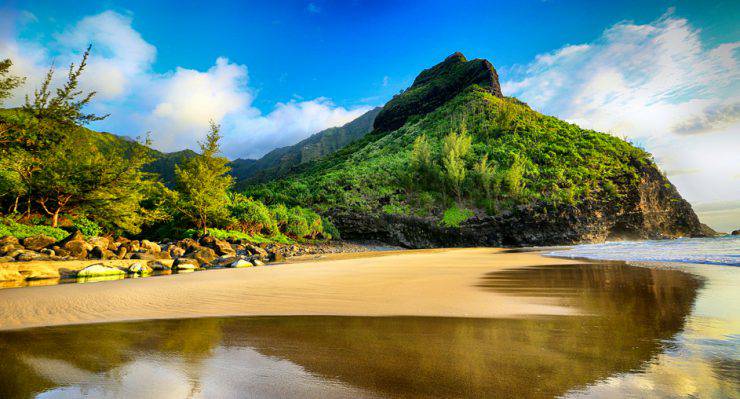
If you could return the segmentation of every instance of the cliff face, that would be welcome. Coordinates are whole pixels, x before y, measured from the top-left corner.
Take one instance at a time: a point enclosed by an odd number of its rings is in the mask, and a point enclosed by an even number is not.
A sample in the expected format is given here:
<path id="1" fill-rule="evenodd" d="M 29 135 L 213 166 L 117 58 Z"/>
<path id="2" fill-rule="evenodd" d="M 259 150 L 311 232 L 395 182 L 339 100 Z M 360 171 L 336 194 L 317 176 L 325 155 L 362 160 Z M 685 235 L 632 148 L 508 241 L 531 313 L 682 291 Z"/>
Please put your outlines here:
<path id="1" fill-rule="evenodd" d="M 493 216 L 480 213 L 464 222 L 457 228 L 441 227 L 437 219 L 398 215 L 340 212 L 330 216 L 345 238 L 373 239 L 409 248 L 425 248 L 459 246 L 528 246 L 561 245 L 619 240 L 654 239 L 686 237 L 701 237 L 713 235 L 714 231 L 701 223 L 688 202 L 683 199 L 675 188 L 660 172 L 654 164 L 640 165 L 640 181 L 630 192 L 618 201 L 603 203 L 586 202 L 575 206 L 554 206 L 540 203 L 520 206 Z"/>
<path id="2" fill-rule="evenodd" d="M 497 73 L 489 61 L 480 59 L 468 60 L 459 52 L 451 55 L 442 62 L 421 72 L 409 88 L 389 101 L 375 119 L 374 128 L 376 132 L 388 132 L 400 128 L 412 116 L 427 114 L 456 96 L 466 88 L 472 85 L 478 85 L 498 97 L 503 97 L 500 86 Z"/>

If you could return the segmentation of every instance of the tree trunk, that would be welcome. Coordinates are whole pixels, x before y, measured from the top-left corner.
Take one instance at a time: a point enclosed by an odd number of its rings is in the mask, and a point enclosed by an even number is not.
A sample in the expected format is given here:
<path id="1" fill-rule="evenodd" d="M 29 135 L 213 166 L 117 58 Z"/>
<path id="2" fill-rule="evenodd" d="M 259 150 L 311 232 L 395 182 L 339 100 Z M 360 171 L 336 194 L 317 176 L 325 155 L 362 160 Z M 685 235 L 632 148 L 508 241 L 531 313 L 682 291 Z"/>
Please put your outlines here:
<path id="1" fill-rule="evenodd" d="M 15 214 L 17 211 L 19 203 L 20 195 L 17 195 L 15 198 L 15 199 L 14 203 L 12 207 L 12 212 L 10 213 Z"/>
<path id="2" fill-rule="evenodd" d="M 57 208 L 53 214 L 52 223 L 52 227 L 56 228 L 57 226 L 58 228 L 58 218 L 61 208 Z"/>

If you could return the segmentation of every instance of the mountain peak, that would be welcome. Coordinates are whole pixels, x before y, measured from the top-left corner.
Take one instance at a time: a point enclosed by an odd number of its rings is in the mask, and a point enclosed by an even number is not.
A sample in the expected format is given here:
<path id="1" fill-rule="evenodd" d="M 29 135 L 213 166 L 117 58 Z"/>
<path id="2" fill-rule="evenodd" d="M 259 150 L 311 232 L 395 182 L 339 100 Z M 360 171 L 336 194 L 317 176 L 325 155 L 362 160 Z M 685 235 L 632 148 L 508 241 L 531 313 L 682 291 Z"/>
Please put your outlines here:
<path id="1" fill-rule="evenodd" d="M 443 61 L 432 67 L 421 72 L 409 88 L 389 101 L 375 120 L 374 128 L 378 131 L 387 132 L 400 128 L 413 115 L 423 115 L 432 111 L 457 95 L 468 87 L 474 85 L 478 85 L 492 94 L 503 98 L 496 70 L 489 61 L 482 59 L 468 60 L 461 52 L 455 52 Z"/>

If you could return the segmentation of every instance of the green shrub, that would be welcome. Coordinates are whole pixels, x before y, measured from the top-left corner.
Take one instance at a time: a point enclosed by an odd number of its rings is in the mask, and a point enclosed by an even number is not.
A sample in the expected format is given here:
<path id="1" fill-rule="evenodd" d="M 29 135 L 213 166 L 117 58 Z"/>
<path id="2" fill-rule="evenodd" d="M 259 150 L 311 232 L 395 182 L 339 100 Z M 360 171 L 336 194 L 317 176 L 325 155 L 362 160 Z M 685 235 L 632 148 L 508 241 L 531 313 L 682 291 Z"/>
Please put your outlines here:
<path id="1" fill-rule="evenodd" d="M 234 221 L 233 225 L 243 232 L 249 233 L 253 235 L 259 233 L 273 234 L 278 232 L 277 225 L 273 219 L 270 210 L 261 202 L 239 194 L 235 194 L 230 198 L 229 209 L 232 217 Z"/>
<path id="2" fill-rule="evenodd" d="M 288 222 L 288 218 L 289 212 L 287 208 L 284 204 L 276 204 L 278 205 L 273 205 L 269 207 L 270 213 L 277 226 L 280 230 L 284 230 L 284 229 Z"/>
<path id="3" fill-rule="evenodd" d="M 309 230 L 308 236 L 313 239 L 322 234 L 324 230 L 321 216 L 315 212 L 309 209 L 303 208 L 303 214 L 305 219 Z"/>
<path id="4" fill-rule="evenodd" d="M 20 239 L 41 234 L 53 237 L 58 240 L 60 240 L 68 236 L 70 234 L 64 230 L 47 226 L 35 226 L 18 223 L 7 218 L 0 218 L 0 237 L 7 236 L 13 236 Z"/>
<path id="5" fill-rule="evenodd" d="M 460 208 L 456 205 L 453 205 L 444 212 L 442 220 L 441 219 L 440 224 L 446 227 L 459 227 L 461 223 L 467 220 L 473 216 L 473 211 L 464 208 Z"/>
<path id="6" fill-rule="evenodd" d="M 323 235 L 327 240 L 336 239 L 341 239 L 341 235 L 339 229 L 327 218 L 322 217 L 322 222 L 324 230 Z"/>
<path id="7" fill-rule="evenodd" d="M 285 228 L 285 234 L 292 237 L 297 238 L 303 238 L 309 235 L 311 232 L 310 228 L 305 216 L 303 208 L 297 206 L 290 209 L 288 215 L 288 222 Z"/>
<path id="8" fill-rule="evenodd" d="M 84 236 L 89 237 L 94 237 L 102 235 L 102 228 L 95 222 L 91 220 L 84 217 L 79 217 L 74 219 L 73 220 L 73 227 L 80 231 Z"/>

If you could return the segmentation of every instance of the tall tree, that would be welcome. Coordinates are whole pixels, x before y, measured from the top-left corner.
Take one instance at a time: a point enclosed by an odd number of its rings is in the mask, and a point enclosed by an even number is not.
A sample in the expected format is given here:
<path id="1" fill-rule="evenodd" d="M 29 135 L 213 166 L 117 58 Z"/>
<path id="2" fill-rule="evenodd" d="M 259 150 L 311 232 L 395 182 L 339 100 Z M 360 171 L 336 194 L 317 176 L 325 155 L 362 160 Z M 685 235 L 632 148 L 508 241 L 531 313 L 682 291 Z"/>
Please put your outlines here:
<path id="1" fill-rule="evenodd" d="M 205 236 L 208 232 L 208 225 L 215 221 L 222 221 L 228 219 L 228 191 L 233 182 L 232 178 L 229 174 L 228 160 L 220 155 L 220 126 L 211 120 L 210 130 L 205 140 L 199 143 L 201 154 L 186 160 L 182 166 L 175 166 L 175 176 L 177 195 L 174 199 L 176 208 L 195 223 Z"/>
<path id="2" fill-rule="evenodd" d="M 467 171 L 465 161 L 471 148 L 472 138 L 467 132 L 463 125 L 459 133 L 451 132 L 444 138 L 443 147 L 442 160 L 445 176 L 450 186 L 458 201 L 460 201 L 462 194 L 462 187 L 466 177 Z"/>

